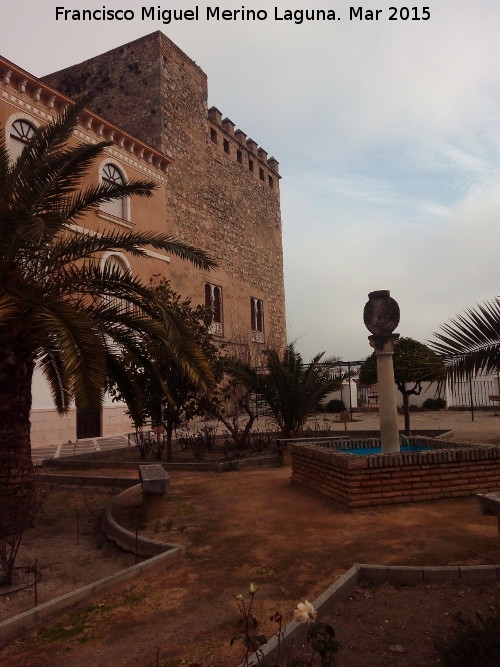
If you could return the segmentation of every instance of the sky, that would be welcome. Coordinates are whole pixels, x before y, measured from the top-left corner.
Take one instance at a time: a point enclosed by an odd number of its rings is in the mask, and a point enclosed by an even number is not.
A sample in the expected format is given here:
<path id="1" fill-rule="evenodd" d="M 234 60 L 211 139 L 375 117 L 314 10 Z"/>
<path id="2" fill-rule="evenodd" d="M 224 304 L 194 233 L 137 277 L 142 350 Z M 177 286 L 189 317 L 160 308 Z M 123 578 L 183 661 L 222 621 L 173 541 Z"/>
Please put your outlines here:
<path id="1" fill-rule="evenodd" d="M 361 5 L 319 0 L 313 4 L 291 0 L 271 4 L 261 0 L 207 2 L 165 1 L 154 4 L 117 0 L 3 0 L 0 45 L 2 55 L 38 77 L 58 70 L 160 29 L 203 69 L 208 76 L 209 106 L 213 105 L 280 162 L 287 325 L 289 341 L 293 339 L 306 360 L 321 351 L 349 360 L 363 359 L 371 352 L 361 314 L 369 292 L 387 288 L 400 305 L 401 319 L 397 332 L 426 343 L 442 324 L 473 305 L 493 298 L 499 293 L 500 209 L 500 5 L 499 0 L 426 0 L 427 6 L 372 0 Z M 134 19 L 84 22 L 56 19 L 56 7 L 74 10 L 99 8 L 133 10 Z M 199 20 L 170 22 L 140 18 L 142 6 L 177 10 L 199 8 Z M 263 20 L 207 20 L 206 8 L 259 10 Z M 300 9 L 334 10 L 335 20 L 300 20 Z"/>

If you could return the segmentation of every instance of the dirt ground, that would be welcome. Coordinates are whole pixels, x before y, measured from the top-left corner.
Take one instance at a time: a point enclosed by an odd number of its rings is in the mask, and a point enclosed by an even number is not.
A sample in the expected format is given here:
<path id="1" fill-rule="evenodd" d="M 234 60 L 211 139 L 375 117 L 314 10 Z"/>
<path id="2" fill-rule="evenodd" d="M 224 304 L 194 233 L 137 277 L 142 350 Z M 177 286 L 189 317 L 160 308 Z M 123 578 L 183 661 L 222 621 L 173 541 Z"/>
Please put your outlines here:
<path id="1" fill-rule="evenodd" d="M 474 498 L 404 505 L 376 510 L 349 512 L 289 483 L 290 470 L 286 467 L 261 470 L 238 470 L 222 473 L 197 473 L 178 471 L 171 473 L 171 488 L 165 520 L 149 526 L 142 522 L 138 502 L 123 511 L 123 520 L 139 526 L 142 532 L 186 547 L 186 556 L 169 569 L 109 594 L 0 649 L 0 664 L 9 666 L 40 667 L 131 665 L 173 667 L 197 663 L 205 667 L 232 667 L 242 660 L 241 642 L 229 648 L 229 639 L 238 633 L 238 616 L 233 595 L 246 592 L 251 581 L 257 585 L 256 614 L 263 624 L 259 631 L 270 636 L 275 629 L 268 617 L 279 609 L 288 622 L 298 601 L 314 599 L 355 562 L 410 565 L 489 564 L 500 562 L 496 519 L 480 515 Z M 359 589 L 352 599 L 342 603 L 330 619 L 339 630 L 340 665 L 438 665 L 432 646 L 433 633 L 441 633 L 455 611 L 487 611 L 500 600 L 499 586 L 435 587 L 416 589 L 385 586 L 378 589 Z M 414 423 L 421 420 L 421 428 L 455 428 L 453 439 L 486 442 L 499 442 L 500 417 L 479 413 L 472 424 L 469 413 L 414 414 Z M 39 538 L 29 537 L 28 546 L 41 562 L 56 563 L 75 540 L 75 505 L 82 491 L 66 488 L 63 502 L 66 528 L 37 527 Z M 95 579 L 101 576 L 101 561 L 87 555 Z M 67 570 L 76 586 L 81 562 L 77 560 Z M 347 427 L 371 428 L 372 415 Z M 47 582 L 58 566 L 54 564 L 43 574 Z M 53 531 L 66 542 L 54 542 Z M 391 651 L 391 646 L 402 647 L 403 652 Z M 103 499 L 109 491 L 95 493 Z M 100 560 L 116 561 L 114 555 Z"/>
<path id="2" fill-rule="evenodd" d="M 35 565 L 39 575 L 37 583 L 37 596 L 39 604 L 121 570 L 134 564 L 134 556 L 121 550 L 108 540 L 100 528 L 100 517 L 110 498 L 110 490 L 91 487 L 84 490 L 54 485 L 50 491 L 47 484 L 42 484 L 43 489 L 49 491 L 33 527 L 26 529 L 16 563 L 15 581 L 13 586 L 0 588 L 0 621 L 33 607 L 35 598 L 34 575 L 27 569 Z"/>

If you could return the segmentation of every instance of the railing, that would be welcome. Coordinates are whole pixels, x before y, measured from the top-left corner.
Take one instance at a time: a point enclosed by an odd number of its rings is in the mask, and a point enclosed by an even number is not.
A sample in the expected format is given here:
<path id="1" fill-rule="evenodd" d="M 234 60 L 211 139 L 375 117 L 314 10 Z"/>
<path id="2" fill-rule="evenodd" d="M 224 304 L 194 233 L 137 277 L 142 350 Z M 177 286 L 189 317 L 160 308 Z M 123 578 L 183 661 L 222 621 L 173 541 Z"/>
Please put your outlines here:
<path id="1" fill-rule="evenodd" d="M 379 408 L 379 401 L 378 390 L 377 385 L 367 386 L 358 386 L 358 407 L 363 408 Z"/>
<path id="2" fill-rule="evenodd" d="M 494 406 L 494 402 L 489 399 L 490 395 L 494 395 L 499 393 L 499 384 L 497 379 L 476 379 L 469 381 L 459 381 L 450 383 L 448 395 L 449 395 L 449 407 L 469 407 L 472 405 L 475 407 L 490 407 Z"/>

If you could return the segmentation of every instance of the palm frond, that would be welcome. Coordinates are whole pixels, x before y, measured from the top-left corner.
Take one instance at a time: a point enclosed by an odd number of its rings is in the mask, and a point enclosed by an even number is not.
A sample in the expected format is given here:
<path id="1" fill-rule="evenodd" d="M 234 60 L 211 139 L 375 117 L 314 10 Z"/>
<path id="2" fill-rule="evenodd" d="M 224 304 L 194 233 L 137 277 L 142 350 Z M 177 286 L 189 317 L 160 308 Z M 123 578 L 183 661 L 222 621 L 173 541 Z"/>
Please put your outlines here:
<path id="1" fill-rule="evenodd" d="M 136 179 L 123 183 L 100 183 L 99 185 L 91 186 L 73 193 L 70 197 L 60 203 L 60 207 L 61 215 L 70 222 L 77 220 L 90 210 L 94 209 L 104 203 L 118 198 L 134 196 L 150 197 L 157 186 L 154 182 Z"/>
<path id="2" fill-rule="evenodd" d="M 84 312 L 76 310 L 61 301 L 44 302 L 43 307 L 36 314 L 36 319 L 44 329 L 50 331 L 50 345 L 57 350 L 65 370 L 64 375 L 67 381 L 68 387 L 78 406 L 82 409 L 100 406 L 106 380 L 105 354 L 101 337 L 90 319 Z"/>
<path id="3" fill-rule="evenodd" d="M 259 373 L 249 366 L 235 360 L 230 363 L 229 369 L 232 375 L 251 391 L 256 393 L 268 406 L 278 427 L 287 435 L 299 433 L 308 418 L 315 413 L 322 398 L 339 386 L 338 380 L 331 380 L 319 365 L 323 353 L 316 355 L 308 365 L 304 364 L 301 355 L 295 349 L 294 344 L 289 344 L 285 349 L 282 359 L 274 349 L 266 351 L 266 362 L 267 372 Z"/>
<path id="4" fill-rule="evenodd" d="M 5 185 L 8 180 L 10 172 L 10 160 L 5 139 L 5 132 L 3 128 L 0 131 L 0 193 L 5 191 Z"/>
<path id="5" fill-rule="evenodd" d="M 39 352 L 37 361 L 49 387 L 56 409 L 59 414 L 65 414 L 70 407 L 72 398 L 65 367 L 61 355 L 57 349 L 47 347 Z"/>
<path id="6" fill-rule="evenodd" d="M 217 267 L 217 263 L 208 254 L 192 245 L 173 236 L 156 232 L 128 232 L 115 231 L 111 232 L 98 232 L 91 234 L 77 234 L 73 236 L 60 238 L 55 241 L 51 250 L 51 260 L 56 268 L 82 259 L 94 257 L 96 253 L 100 253 L 112 250 L 121 250 L 140 257 L 147 256 L 145 249 L 149 246 L 157 250 L 163 250 L 190 262 L 195 266 L 204 270 L 209 270 Z"/>
<path id="7" fill-rule="evenodd" d="M 85 212 L 118 197 L 150 196 L 155 184 L 145 180 L 134 180 L 120 185 L 102 184 L 81 189 L 82 178 L 109 143 L 105 142 L 90 145 L 69 143 L 83 105 L 68 108 L 60 117 L 37 130 L 16 161 L 11 166 L 4 141 L 0 150 L 0 269 L 2 276 L 0 287 L 0 334 L 37 358 L 50 385 L 57 409 L 63 413 L 75 398 L 80 409 L 98 405 L 101 401 L 108 373 L 119 375 L 118 363 L 127 359 L 140 363 L 154 375 L 155 370 L 144 356 L 147 352 L 146 341 L 164 349 L 198 386 L 207 389 L 214 384 L 214 377 L 203 352 L 180 314 L 161 304 L 151 289 L 129 273 L 122 275 L 109 267 L 99 268 L 99 257 L 106 251 L 124 252 L 142 258 L 149 249 L 161 250 L 187 260 L 200 269 L 209 270 L 217 265 L 205 252 L 170 235 L 147 232 L 101 232 L 75 233 L 74 224 Z"/>
<path id="8" fill-rule="evenodd" d="M 442 324 L 440 332 L 433 333 L 438 340 L 429 343 L 436 353 L 441 355 L 445 359 L 447 375 L 450 379 L 455 380 L 463 378 L 467 379 L 479 373 L 490 373 L 497 372 L 500 368 L 500 298 L 479 304 L 474 308 L 467 309 L 464 314 L 458 315 L 447 324 Z"/>
<path id="9" fill-rule="evenodd" d="M 0 297 L 0 322 L 4 322 L 16 316 L 19 312 L 19 303 L 13 298 L 9 294 L 4 296 Z"/>
<path id="10" fill-rule="evenodd" d="M 37 128 L 33 136 L 26 145 L 14 164 L 11 171 L 12 177 L 15 181 L 20 174 L 23 179 L 31 172 L 36 173 L 44 169 L 54 156 L 59 154 L 66 146 L 78 122 L 79 116 L 85 105 L 81 102 L 69 106 L 52 121 Z"/>

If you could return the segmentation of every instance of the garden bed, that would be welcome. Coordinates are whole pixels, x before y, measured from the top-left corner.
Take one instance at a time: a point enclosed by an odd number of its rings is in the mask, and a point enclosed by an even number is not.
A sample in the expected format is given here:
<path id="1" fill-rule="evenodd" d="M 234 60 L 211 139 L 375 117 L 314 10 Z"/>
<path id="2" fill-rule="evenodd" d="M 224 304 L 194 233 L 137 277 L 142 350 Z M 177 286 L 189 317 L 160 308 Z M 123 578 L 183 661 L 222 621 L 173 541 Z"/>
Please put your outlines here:
<path id="1" fill-rule="evenodd" d="M 234 667 L 241 662 L 241 642 L 230 648 L 229 640 L 239 629 L 233 594 L 247 591 L 250 580 L 259 587 L 257 615 L 262 621 L 262 632 L 270 637 L 275 627 L 265 620 L 280 609 L 288 621 L 297 602 L 305 598 L 313 600 L 356 561 L 408 565 L 483 564 L 499 562 L 496 521 L 480 514 L 473 498 L 360 511 L 353 514 L 289 482 L 290 468 L 230 472 L 225 474 L 180 472 L 173 474 L 165 520 L 148 526 L 142 523 L 138 502 L 131 504 L 127 527 L 139 526 L 140 534 L 183 545 L 187 553 L 172 568 L 137 581 L 121 591 L 109 593 L 7 647 L 0 648 L 0 663 L 8 665 L 71 667 L 118 665 L 155 665 L 158 649 L 160 666 L 198 663 L 207 667 L 207 655 L 217 667 Z M 62 497 L 60 511 L 68 521 L 65 537 L 68 545 L 75 542 L 74 507 L 82 499 L 82 490 L 66 488 Z M 41 545 L 49 549 L 53 538 L 47 524 L 37 534 Z M 454 610 L 453 603 L 438 596 L 439 614 Z M 360 619 L 360 628 L 378 618 L 372 613 Z M 415 609 L 415 624 L 424 621 L 421 609 Z M 66 543 L 54 543 L 58 555 L 65 552 Z M 338 638 L 344 643 L 350 641 L 349 629 Z M 76 577 L 81 573 L 75 566 L 70 573 Z M 101 497 L 109 498 L 109 489 Z"/>

